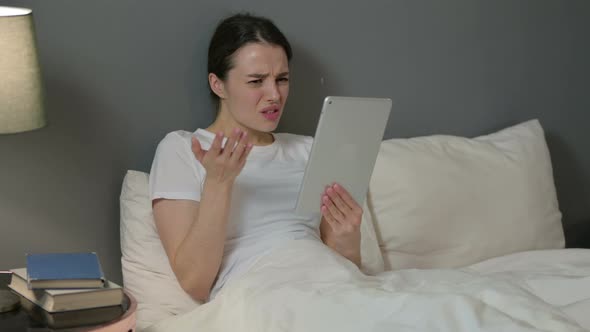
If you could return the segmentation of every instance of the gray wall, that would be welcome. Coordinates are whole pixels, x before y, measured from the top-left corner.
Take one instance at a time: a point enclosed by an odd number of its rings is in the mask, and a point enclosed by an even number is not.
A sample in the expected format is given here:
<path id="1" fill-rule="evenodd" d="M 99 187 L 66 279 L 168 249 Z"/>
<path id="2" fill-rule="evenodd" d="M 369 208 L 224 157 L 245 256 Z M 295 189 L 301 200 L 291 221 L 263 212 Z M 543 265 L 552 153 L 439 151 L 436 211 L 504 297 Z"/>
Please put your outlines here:
<path id="1" fill-rule="evenodd" d="M 486 133 L 536 117 L 545 128 L 554 164 L 555 179 L 569 237 L 580 233 L 575 229 L 590 222 L 590 153 L 587 148 L 590 101 L 588 91 L 589 63 L 590 2 L 586 0 L 554 1 L 531 0 L 361 1 L 297 1 L 281 2 L 274 0 L 238 1 L 72 0 L 32 1 L 0 0 L 0 4 L 33 7 L 37 30 L 40 58 L 46 85 L 49 126 L 36 132 L 0 136 L 0 269 L 24 266 L 24 252 L 91 250 L 99 251 L 107 277 L 120 282 L 119 216 L 118 203 L 121 182 L 127 168 L 148 171 L 157 142 L 169 131 L 207 126 L 214 119 L 205 84 L 206 47 L 217 19 L 237 10 L 247 10 L 273 18 L 292 42 L 294 53 L 291 98 L 280 130 L 312 135 L 322 99 L 327 94 L 346 95 L 391 96 L 396 102 L 385 138 L 441 133 L 472 136 Z"/>

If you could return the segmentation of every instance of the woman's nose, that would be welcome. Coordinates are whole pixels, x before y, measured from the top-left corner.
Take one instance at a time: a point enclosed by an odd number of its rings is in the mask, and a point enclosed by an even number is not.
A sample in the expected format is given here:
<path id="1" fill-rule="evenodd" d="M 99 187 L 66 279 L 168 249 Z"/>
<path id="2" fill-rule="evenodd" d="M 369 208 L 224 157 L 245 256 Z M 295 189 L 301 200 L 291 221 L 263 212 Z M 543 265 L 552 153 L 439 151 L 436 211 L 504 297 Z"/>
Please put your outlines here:
<path id="1" fill-rule="evenodd" d="M 267 90 L 267 96 L 269 101 L 277 101 L 280 99 L 280 95 L 278 85 L 276 82 L 273 82 L 269 84 L 269 86 Z"/>

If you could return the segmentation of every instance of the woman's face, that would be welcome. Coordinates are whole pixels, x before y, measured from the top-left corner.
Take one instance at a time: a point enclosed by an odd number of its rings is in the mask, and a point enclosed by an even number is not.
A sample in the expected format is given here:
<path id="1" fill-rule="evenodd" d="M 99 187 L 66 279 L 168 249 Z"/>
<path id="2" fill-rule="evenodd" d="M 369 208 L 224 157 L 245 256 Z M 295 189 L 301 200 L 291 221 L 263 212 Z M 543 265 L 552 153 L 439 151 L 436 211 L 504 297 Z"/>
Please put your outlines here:
<path id="1" fill-rule="evenodd" d="M 233 58 L 233 68 L 229 71 L 225 80 L 220 83 L 224 94 L 221 99 L 221 112 L 228 112 L 236 123 L 244 128 L 262 132 L 269 132 L 275 130 L 279 122 L 289 91 L 289 73 L 288 60 L 285 52 L 282 47 L 263 43 L 248 43 L 235 52 Z"/>

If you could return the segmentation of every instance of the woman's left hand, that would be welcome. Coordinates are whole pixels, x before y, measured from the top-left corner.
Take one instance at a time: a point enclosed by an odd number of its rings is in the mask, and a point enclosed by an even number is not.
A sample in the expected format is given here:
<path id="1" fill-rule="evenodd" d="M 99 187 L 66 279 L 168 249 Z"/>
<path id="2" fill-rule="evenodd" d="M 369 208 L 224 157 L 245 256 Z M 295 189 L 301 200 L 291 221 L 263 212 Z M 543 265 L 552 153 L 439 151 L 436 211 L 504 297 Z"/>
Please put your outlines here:
<path id="1" fill-rule="evenodd" d="M 321 202 L 321 212 L 323 217 L 320 227 L 322 238 L 324 243 L 358 265 L 360 266 L 360 228 L 362 217 L 363 209 L 345 189 L 337 183 L 333 185 L 328 186 L 322 195 Z"/>

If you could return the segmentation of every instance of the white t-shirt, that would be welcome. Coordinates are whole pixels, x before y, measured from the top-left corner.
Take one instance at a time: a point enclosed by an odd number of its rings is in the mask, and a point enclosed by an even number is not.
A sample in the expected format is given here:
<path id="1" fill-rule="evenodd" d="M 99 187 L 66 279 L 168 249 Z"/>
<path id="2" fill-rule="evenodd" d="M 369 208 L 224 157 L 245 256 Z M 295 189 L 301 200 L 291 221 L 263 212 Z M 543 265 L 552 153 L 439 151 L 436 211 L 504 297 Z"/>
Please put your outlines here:
<path id="1" fill-rule="evenodd" d="M 274 134 L 275 142 L 266 146 L 254 146 L 242 171 L 235 180 L 232 196 L 223 258 L 217 279 L 211 293 L 211 300 L 229 278 L 242 272 L 265 252 L 288 239 L 311 238 L 319 239 L 320 215 L 302 217 L 294 213 L 297 197 L 313 141 L 312 137 L 281 133 Z M 184 199 L 200 201 L 206 170 L 195 157 L 191 149 L 191 136 L 195 135 L 204 149 L 209 149 L 215 134 L 199 128 L 193 133 L 182 131 L 170 132 L 160 143 L 156 151 L 150 174 L 150 196 L 152 200 L 160 198 L 169 199 Z"/>

